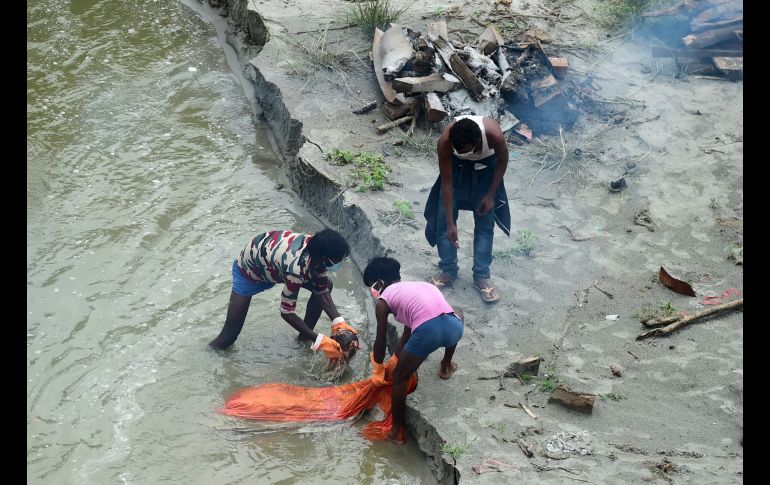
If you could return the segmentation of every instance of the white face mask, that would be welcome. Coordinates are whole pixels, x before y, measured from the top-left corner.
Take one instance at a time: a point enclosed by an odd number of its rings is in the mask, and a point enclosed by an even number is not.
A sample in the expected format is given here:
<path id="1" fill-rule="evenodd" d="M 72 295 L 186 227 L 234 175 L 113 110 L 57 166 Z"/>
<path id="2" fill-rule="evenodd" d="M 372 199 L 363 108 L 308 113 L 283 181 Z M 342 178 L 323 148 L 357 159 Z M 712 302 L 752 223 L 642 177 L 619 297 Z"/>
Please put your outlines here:
<path id="1" fill-rule="evenodd" d="M 462 153 L 458 152 L 457 150 L 453 148 L 455 152 L 458 156 L 468 156 L 474 153 L 475 147 L 470 150 L 470 151 Z"/>

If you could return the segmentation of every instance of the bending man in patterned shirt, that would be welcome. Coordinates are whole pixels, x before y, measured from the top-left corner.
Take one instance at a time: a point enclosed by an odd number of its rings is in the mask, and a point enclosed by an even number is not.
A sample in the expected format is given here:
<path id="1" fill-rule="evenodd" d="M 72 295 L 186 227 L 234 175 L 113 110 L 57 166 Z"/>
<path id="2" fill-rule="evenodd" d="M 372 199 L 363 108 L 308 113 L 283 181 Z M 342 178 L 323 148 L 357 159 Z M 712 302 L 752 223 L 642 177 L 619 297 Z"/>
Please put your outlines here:
<path id="1" fill-rule="evenodd" d="M 337 271 L 349 253 L 349 245 L 339 233 L 328 228 L 313 235 L 300 234 L 289 231 L 269 231 L 257 235 L 248 243 L 235 260 L 232 267 L 233 284 L 225 323 L 218 337 L 209 343 L 211 347 L 221 350 L 229 347 L 234 343 L 242 329 L 252 296 L 280 283 L 285 285 L 281 294 L 280 312 L 283 319 L 299 332 L 299 339 L 312 341 L 311 349 L 315 351 L 321 349 L 330 360 L 342 357 L 340 345 L 334 340 L 313 330 L 323 310 L 332 321 L 332 335 L 341 328 L 356 333 L 340 315 L 331 297 L 332 284 L 328 277 L 328 271 Z M 304 320 L 295 314 L 297 298 L 301 287 L 312 292 L 306 311 Z"/>

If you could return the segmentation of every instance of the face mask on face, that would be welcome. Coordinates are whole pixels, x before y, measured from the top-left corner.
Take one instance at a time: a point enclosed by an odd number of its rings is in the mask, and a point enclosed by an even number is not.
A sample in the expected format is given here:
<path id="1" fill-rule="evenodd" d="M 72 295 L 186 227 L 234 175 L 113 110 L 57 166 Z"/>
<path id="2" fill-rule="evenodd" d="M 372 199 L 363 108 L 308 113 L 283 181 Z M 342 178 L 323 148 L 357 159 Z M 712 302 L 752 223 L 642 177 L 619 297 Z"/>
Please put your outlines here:
<path id="1" fill-rule="evenodd" d="M 370 288 L 370 290 L 372 297 L 377 301 L 380 297 L 383 284 L 384 285 L 382 281 L 379 280 L 373 284 Z"/>
<path id="2" fill-rule="evenodd" d="M 339 262 L 331 265 L 325 266 L 326 270 L 329 271 L 334 272 L 340 269 L 342 264 L 342 261 Z"/>

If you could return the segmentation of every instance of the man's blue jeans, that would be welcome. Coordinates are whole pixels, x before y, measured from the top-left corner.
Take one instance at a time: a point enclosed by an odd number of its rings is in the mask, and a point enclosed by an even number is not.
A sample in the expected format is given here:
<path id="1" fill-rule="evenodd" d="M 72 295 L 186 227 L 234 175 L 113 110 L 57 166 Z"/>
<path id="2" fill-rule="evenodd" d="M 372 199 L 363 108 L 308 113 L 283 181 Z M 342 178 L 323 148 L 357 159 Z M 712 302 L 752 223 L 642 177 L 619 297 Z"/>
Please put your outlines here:
<path id="1" fill-rule="evenodd" d="M 494 214 L 494 206 L 485 216 L 479 216 L 475 210 L 484 196 L 488 193 L 491 183 L 497 159 L 496 154 L 478 161 L 463 161 L 452 154 L 453 215 L 455 225 L 460 210 L 473 210 L 474 215 L 473 268 L 473 278 L 490 278 L 489 268 L 492 261 L 493 235 L 495 223 Z M 437 227 L 437 247 L 440 260 L 439 265 L 441 270 L 453 276 L 458 274 L 457 250 L 448 239 L 446 234 L 447 225 L 443 201 L 440 194 Z M 478 170 L 474 169 L 477 164 L 486 165 L 483 169 Z"/>

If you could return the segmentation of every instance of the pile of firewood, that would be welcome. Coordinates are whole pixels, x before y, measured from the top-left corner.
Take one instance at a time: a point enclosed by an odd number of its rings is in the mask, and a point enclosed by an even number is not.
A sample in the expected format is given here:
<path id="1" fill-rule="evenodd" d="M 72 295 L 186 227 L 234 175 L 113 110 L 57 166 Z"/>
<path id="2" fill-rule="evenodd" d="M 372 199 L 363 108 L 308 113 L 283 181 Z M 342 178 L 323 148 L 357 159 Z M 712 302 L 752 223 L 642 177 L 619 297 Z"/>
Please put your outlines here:
<path id="1" fill-rule="evenodd" d="M 440 123 L 459 115 L 481 115 L 498 119 L 504 132 L 523 141 L 531 141 L 533 128 L 539 132 L 558 132 L 558 126 L 571 126 L 576 119 L 576 111 L 570 102 L 558 79 L 565 75 L 568 65 L 566 58 L 549 58 L 542 50 L 538 41 L 506 45 L 505 41 L 493 26 L 487 27 L 472 46 L 449 41 L 446 22 L 440 21 L 429 25 L 426 34 L 393 23 L 387 31 L 375 30 L 372 55 L 375 74 L 385 100 L 380 109 L 393 122 L 380 126 L 382 131 L 411 121 L 411 132 L 418 118 L 426 119 L 428 123 Z"/>
<path id="2" fill-rule="evenodd" d="M 664 17 L 672 20 L 667 23 L 658 22 L 657 25 L 665 25 L 669 31 L 676 30 L 682 35 L 670 46 L 653 48 L 653 57 L 673 57 L 677 59 L 686 59 L 690 72 L 696 71 L 722 74 L 733 80 L 742 79 L 743 61 L 742 55 L 743 45 L 743 0 L 684 0 L 675 6 L 667 9 L 642 13 L 642 17 L 655 25 L 655 21 Z"/>

